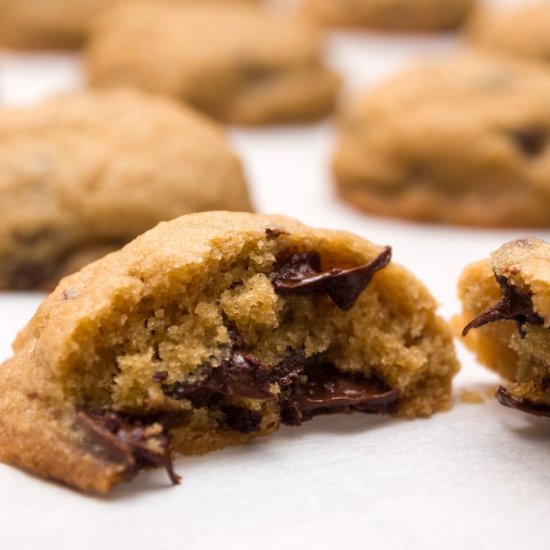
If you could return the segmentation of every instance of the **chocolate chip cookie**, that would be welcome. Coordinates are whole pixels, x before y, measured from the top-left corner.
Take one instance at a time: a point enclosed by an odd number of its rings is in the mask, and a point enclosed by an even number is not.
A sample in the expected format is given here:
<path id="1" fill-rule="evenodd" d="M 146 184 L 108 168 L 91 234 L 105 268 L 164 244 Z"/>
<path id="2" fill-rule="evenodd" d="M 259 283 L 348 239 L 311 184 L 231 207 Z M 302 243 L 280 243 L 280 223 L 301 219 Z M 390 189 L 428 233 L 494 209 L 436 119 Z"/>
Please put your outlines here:
<path id="1" fill-rule="evenodd" d="M 534 238 L 526 238 L 509 242 L 491 255 L 491 260 L 485 260 L 468 266 L 462 275 L 459 285 L 459 294 L 463 304 L 462 323 L 466 343 L 477 355 L 480 361 L 509 381 L 507 388 L 499 387 L 496 398 L 504 405 L 537 415 L 550 416 L 550 243 Z"/>
<path id="2" fill-rule="evenodd" d="M 130 3 L 135 0 L 0 0 L 0 45 L 5 47 L 22 48 L 76 48 L 81 46 L 85 40 L 86 30 L 91 20 L 103 11 L 118 4 Z M 175 2 L 186 4 L 202 3 L 206 0 L 169 0 Z M 230 3 L 248 0 L 207 0 L 211 2 Z M 160 0 L 148 0 L 153 3 Z"/>
<path id="3" fill-rule="evenodd" d="M 250 210 L 251 206 L 240 162 L 230 149 L 223 133 L 216 125 L 191 109 L 167 99 L 153 97 L 137 91 L 121 90 L 104 92 L 85 92 L 58 98 L 30 108 L 0 111 L 0 203 L 3 207 L 0 222 L 0 289 L 31 289 L 51 287 L 63 276 L 121 246 L 161 221 L 192 212 L 211 209 Z"/>
<path id="4" fill-rule="evenodd" d="M 333 108 L 340 81 L 321 61 L 319 37 L 315 29 L 298 19 L 280 12 L 272 12 L 251 6 L 187 6 L 137 2 L 114 9 L 100 19 L 94 28 L 87 51 L 87 66 L 90 83 L 94 86 L 103 87 L 132 84 L 150 91 L 184 100 L 201 110 L 224 121 L 241 124 L 259 124 L 313 120 L 328 114 Z"/>
<path id="5" fill-rule="evenodd" d="M 462 24 L 476 4 L 476 0 L 305 0 L 305 12 L 317 20 L 331 25 L 344 26 L 363 26 L 377 29 L 401 31 L 434 31 L 454 28 Z"/>
<path id="6" fill-rule="evenodd" d="M 120 250 L 67 277 L 47 299 L 14 343 L 15 355 L 0 368 L 0 459 L 87 491 L 104 492 L 148 467 L 165 466 L 173 482 L 178 482 L 170 461 L 171 453 L 200 454 L 274 432 L 281 425 L 298 426 L 318 415 L 356 412 L 410 417 L 428 416 L 450 406 L 451 380 L 457 367 L 449 326 L 435 313 L 436 303 L 424 286 L 407 271 L 391 262 L 391 251 L 348 233 L 310 228 L 288 218 L 240 213 L 214 212 L 184 216 L 157 226 Z"/>
<path id="7" fill-rule="evenodd" d="M 550 63 L 550 3 L 544 1 L 543 3 L 508 10 L 498 9 L 480 11 L 473 19 L 469 27 L 469 36 L 474 44 L 479 47 L 494 51 L 537 59 Z"/>
<path id="8" fill-rule="evenodd" d="M 537 64 L 504 58 L 463 53 L 456 57 L 424 62 L 395 77 L 351 106 L 343 117 L 340 142 L 334 159 L 333 168 L 340 195 L 352 204 L 370 213 L 419 220 L 481 226 L 550 226 L 550 74 Z"/>

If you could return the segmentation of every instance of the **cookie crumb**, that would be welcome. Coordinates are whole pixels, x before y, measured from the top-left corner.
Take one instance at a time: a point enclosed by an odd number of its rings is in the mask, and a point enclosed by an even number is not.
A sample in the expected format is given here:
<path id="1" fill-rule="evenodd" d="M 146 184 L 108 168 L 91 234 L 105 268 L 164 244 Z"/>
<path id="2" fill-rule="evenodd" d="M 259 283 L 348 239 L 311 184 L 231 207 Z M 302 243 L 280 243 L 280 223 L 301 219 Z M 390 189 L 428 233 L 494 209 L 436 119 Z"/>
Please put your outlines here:
<path id="1" fill-rule="evenodd" d="M 483 393 L 478 390 L 471 389 L 467 388 L 462 388 L 459 392 L 459 399 L 462 403 L 469 404 L 485 404 L 485 399 Z"/>

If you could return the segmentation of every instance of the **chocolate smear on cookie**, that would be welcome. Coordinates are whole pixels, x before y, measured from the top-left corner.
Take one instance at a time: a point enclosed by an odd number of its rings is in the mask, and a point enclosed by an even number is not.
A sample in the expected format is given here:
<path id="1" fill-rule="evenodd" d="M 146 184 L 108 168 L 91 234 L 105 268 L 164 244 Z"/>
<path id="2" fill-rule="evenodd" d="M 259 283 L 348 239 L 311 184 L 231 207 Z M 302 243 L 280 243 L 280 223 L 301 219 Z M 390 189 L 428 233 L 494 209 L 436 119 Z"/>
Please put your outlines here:
<path id="1" fill-rule="evenodd" d="M 372 261 L 362 266 L 348 269 L 334 268 L 321 273 L 321 258 L 317 252 L 296 253 L 277 266 L 276 270 L 272 275 L 272 283 L 276 291 L 281 294 L 310 294 L 323 292 L 327 294 L 338 307 L 345 311 L 351 309 L 359 296 L 368 285 L 374 274 L 388 265 L 391 259 L 391 247 L 385 247 L 381 253 Z"/>
<path id="2" fill-rule="evenodd" d="M 506 389 L 502 387 L 499 387 L 496 394 L 496 397 L 499 403 L 507 407 L 513 408 L 533 415 L 550 417 L 550 405 L 540 403 L 540 404 L 523 399 L 519 399 L 512 397 Z"/>
<path id="3" fill-rule="evenodd" d="M 132 474 L 144 468 L 155 467 L 164 467 L 172 483 L 178 485 L 181 479 L 174 471 L 170 451 L 170 442 L 164 426 L 158 422 L 150 423 L 140 420 L 134 420 L 124 419 L 116 413 L 110 411 L 98 413 L 82 410 L 77 412 L 77 420 L 86 430 L 93 440 L 99 442 L 102 451 L 107 453 L 112 459 L 123 463 L 127 473 Z"/>
<path id="4" fill-rule="evenodd" d="M 367 379 L 362 376 L 339 372 L 333 365 L 320 365 L 305 369 L 306 381 L 296 382 L 290 389 L 288 396 L 283 400 L 281 416 L 284 424 L 298 426 L 317 415 L 357 411 L 378 414 L 386 414 L 393 411 L 401 392 L 397 389 L 390 389 L 376 379 Z"/>
<path id="5" fill-rule="evenodd" d="M 517 322 L 522 335 L 524 335 L 523 325 L 526 323 L 537 325 L 544 325 L 544 320 L 533 310 L 532 295 L 530 292 L 524 292 L 520 290 L 515 286 L 505 277 L 501 275 L 495 278 L 500 286 L 502 294 L 502 300 L 489 308 L 474 319 L 463 329 L 462 336 L 466 336 L 471 330 L 499 320 L 513 320 Z"/>

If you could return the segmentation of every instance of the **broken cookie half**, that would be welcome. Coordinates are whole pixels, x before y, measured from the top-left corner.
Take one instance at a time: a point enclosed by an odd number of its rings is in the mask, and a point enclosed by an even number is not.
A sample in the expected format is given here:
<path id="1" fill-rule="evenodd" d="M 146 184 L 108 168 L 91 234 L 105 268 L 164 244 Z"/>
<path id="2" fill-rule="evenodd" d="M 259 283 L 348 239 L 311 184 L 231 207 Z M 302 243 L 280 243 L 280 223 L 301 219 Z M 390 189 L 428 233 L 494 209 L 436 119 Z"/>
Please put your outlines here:
<path id="1" fill-rule="evenodd" d="M 391 263 L 391 251 L 347 233 L 309 228 L 286 217 L 214 212 L 185 216 L 156 227 L 120 250 L 67 277 L 47 299 L 14 343 L 15 355 L 0 368 L 0 459 L 87 491 L 106 492 L 116 483 L 130 479 L 144 468 L 164 466 L 173 482 L 179 481 L 170 463 L 173 453 L 199 454 L 275 432 L 281 424 L 297 426 L 318 415 L 354 411 L 410 417 L 426 416 L 450 406 L 451 379 L 458 369 L 448 325 L 436 315 L 434 299 L 408 271 Z"/>
<path id="2" fill-rule="evenodd" d="M 534 237 L 510 241 L 492 254 L 491 258 L 468 266 L 462 275 L 459 285 L 459 294 L 463 304 L 461 323 L 466 343 L 477 355 L 480 361 L 509 381 L 508 387 L 499 387 L 496 397 L 501 404 L 537 415 L 550 417 L 550 244 Z"/>

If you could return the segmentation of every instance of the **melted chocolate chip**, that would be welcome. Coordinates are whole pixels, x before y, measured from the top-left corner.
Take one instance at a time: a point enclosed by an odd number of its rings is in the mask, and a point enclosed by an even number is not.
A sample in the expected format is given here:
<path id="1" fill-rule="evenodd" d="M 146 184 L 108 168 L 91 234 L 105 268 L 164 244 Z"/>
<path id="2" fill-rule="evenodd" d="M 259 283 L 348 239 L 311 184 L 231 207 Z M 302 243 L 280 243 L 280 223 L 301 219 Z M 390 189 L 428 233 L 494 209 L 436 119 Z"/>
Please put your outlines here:
<path id="1" fill-rule="evenodd" d="M 529 128 L 527 129 L 516 130 L 511 133 L 514 142 L 523 154 L 530 157 L 534 157 L 540 155 L 545 149 L 547 145 L 549 136 L 548 132 L 542 128 Z"/>
<path id="2" fill-rule="evenodd" d="M 496 394 L 499 403 L 507 407 L 513 408 L 533 415 L 550 417 L 550 405 L 534 403 L 524 399 L 517 399 L 511 396 L 505 388 L 499 387 Z"/>
<path id="3" fill-rule="evenodd" d="M 524 335 L 523 325 L 527 323 L 538 325 L 544 325 L 544 320 L 533 310 L 532 294 L 520 291 L 517 287 L 510 283 L 508 279 L 502 275 L 495 277 L 500 286 L 502 294 L 502 300 L 489 308 L 470 322 L 463 330 L 462 336 L 466 336 L 470 330 L 481 327 L 490 323 L 501 320 L 513 320 L 517 322 L 521 334 Z"/>
<path id="4" fill-rule="evenodd" d="M 302 353 L 292 353 L 272 369 L 270 373 L 269 378 L 272 383 L 277 383 L 281 387 L 285 387 L 291 384 L 304 373 L 304 369 L 312 361 L 308 361 Z"/>
<path id="5" fill-rule="evenodd" d="M 262 420 L 262 416 L 260 412 L 240 407 L 227 405 L 220 408 L 225 415 L 225 422 L 227 426 L 243 434 L 248 434 L 260 431 Z"/>
<path id="6" fill-rule="evenodd" d="M 323 292 L 327 294 L 340 309 L 345 310 L 351 309 L 359 296 L 369 283 L 375 273 L 388 265 L 391 259 L 391 247 L 386 247 L 372 262 L 355 268 L 347 269 L 334 268 L 325 272 L 321 272 L 321 262 L 319 254 L 315 252 L 295 254 L 278 266 L 272 277 L 272 283 L 277 293 L 284 294 L 309 294 Z"/>
<path id="7" fill-rule="evenodd" d="M 340 372 L 333 366 L 327 365 L 306 368 L 307 382 L 296 382 L 292 387 L 288 396 L 283 402 L 281 415 L 283 423 L 297 426 L 317 415 L 357 411 L 378 414 L 386 414 L 392 412 L 396 406 L 400 393 L 398 389 L 390 389 L 377 380 L 369 380 L 359 375 L 354 375 Z"/>
<path id="8" fill-rule="evenodd" d="M 166 395 L 175 399 L 189 399 L 195 407 L 208 406 L 215 402 L 222 396 L 228 396 L 264 400 L 270 400 L 275 398 L 270 389 L 269 367 L 251 355 L 237 352 L 232 354 L 231 358 L 215 368 L 207 367 L 205 376 L 201 382 L 191 384 L 179 382 L 169 385 L 163 385 L 162 389 Z"/>
<path id="9" fill-rule="evenodd" d="M 213 369 L 206 385 L 210 390 L 217 391 L 224 395 L 232 395 L 245 398 L 269 400 L 274 398 L 270 390 L 269 373 L 269 367 L 253 356 L 248 354 L 238 352 L 233 354 L 230 360 L 225 362 L 217 369 Z"/>
<path id="10" fill-rule="evenodd" d="M 222 394 L 203 387 L 199 384 L 192 384 L 181 382 L 176 382 L 169 385 L 167 384 L 162 386 L 162 390 L 165 395 L 176 400 L 189 400 L 194 407 L 198 408 L 209 407 L 215 405 L 222 398 Z"/>
<path id="11" fill-rule="evenodd" d="M 113 412 L 96 413 L 82 410 L 77 413 L 77 419 L 93 439 L 100 444 L 101 450 L 109 455 L 113 460 L 123 463 L 127 474 L 133 474 L 142 469 L 152 467 L 165 467 L 172 484 L 178 484 L 181 479 L 174 471 L 170 453 L 170 444 L 165 428 L 158 423 L 148 423 L 141 420 L 128 420 Z"/>
<path id="12" fill-rule="evenodd" d="M 316 252 L 306 252 L 304 253 L 297 253 L 292 255 L 277 266 L 272 278 L 275 288 L 284 284 L 298 283 L 318 275 L 321 270 L 321 260 L 320 255 Z"/>

